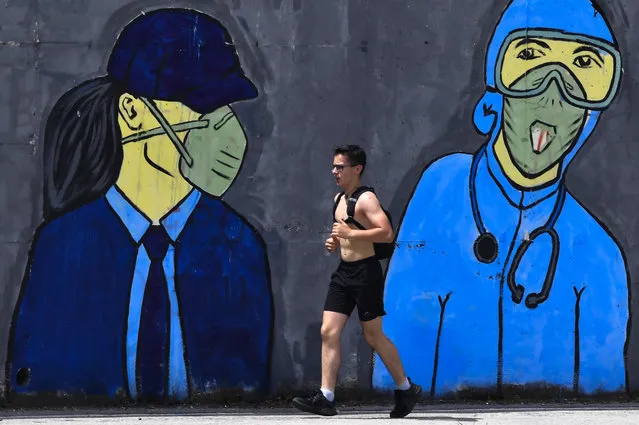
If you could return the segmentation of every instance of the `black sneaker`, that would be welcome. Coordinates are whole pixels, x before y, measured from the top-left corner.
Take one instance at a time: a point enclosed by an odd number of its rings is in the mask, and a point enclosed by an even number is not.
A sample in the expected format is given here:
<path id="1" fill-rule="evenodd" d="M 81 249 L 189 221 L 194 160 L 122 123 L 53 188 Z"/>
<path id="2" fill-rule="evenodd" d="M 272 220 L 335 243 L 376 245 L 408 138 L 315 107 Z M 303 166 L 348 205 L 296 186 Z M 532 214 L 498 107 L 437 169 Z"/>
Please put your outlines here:
<path id="1" fill-rule="evenodd" d="M 292 402 L 293 406 L 305 412 L 326 416 L 333 416 L 337 414 L 334 403 L 328 400 L 318 388 L 310 397 L 295 397 Z"/>
<path id="2" fill-rule="evenodd" d="M 390 413 L 390 418 L 402 418 L 411 413 L 416 403 L 420 398 L 422 394 L 422 388 L 418 385 L 413 384 L 409 377 L 410 388 L 407 390 L 395 390 L 394 394 L 395 400 L 395 407 Z"/>

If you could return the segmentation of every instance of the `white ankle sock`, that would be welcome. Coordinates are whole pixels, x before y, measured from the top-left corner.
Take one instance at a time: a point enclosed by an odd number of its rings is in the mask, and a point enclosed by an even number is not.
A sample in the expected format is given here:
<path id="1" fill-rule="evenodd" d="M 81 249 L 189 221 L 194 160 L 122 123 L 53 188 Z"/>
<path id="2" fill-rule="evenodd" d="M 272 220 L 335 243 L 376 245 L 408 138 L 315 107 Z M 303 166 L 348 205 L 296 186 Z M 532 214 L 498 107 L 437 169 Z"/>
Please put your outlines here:
<path id="1" fill-rule="evenodd" d="M 333 403 L 334 397 L 334 392 L 330 390 L 323 388 L 320 389 L 326 399 Z"/>
<path id="2" fill-rule="evenodd" d="M 397 386 L 397 389 L 405 391 L 411 388 L 410 383 L 407 378 L 406 378 L 404 382 L 401 384 Z"/>

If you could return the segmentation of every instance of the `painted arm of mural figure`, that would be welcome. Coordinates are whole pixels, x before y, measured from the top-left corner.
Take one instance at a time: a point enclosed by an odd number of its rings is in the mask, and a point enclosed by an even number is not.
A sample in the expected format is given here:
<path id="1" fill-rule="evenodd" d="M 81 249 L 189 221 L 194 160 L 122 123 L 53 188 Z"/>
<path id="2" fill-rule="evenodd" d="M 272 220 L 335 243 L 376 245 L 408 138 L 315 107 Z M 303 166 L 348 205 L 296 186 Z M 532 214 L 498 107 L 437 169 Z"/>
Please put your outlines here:
<path id="1" fill-rule="evenodd" d="M 214 363 L 227 366 L 217 376 L 217 381 L 222 385 L 227 384 L 232 387 L 241 382 L 247 388 L 268 391 L 270 382 L 270 363 L 272 347 L 274 312 L 269 262 L 265 243 L 259 233 L 243 219 L 238 219 L 243 221 L 241 244 L 236 245 L 231 253 L 230 262 L 235 276 L 230 276 L 233 287 L 229 287 L 233 308 L 227 305 L 228 301 L 217 305 L 219 309 L 228 310 L 226 324 L 227 329 L 219 329 L 225 336 L 215 351 L 215 356 L 220 356 Z"/>
<path id="2" fill-rule="evenodd" d="M 135 263 L 135 249 L 113 215 L 106 208 L 105 202 L 100 200 L 45 225 L 36 232 L 21 292 L 14 315 L 10 346 L 9 370 L 12 393 L 39 395 L 45 393 L 85 394 L 115 396 L 124 389 L 124 343 L 123 336 L 127 314 L 130 277 Z M 86 226 L 92 222 L 102 223 L 96 227 Z"/>
<path id="3" fill-rule="evenodd" d="M 34 263 L 34 259 L 43 255 L 42 244 L 38 244 L 39 236 L 37 232 L 33 240 L 20 291 L 20 295 L 16 304 L 11 325 L 6 372 L 6 381 L 12 394 L 23 392 L 31 380 L 30 372 L 34 365 L 38 369 L 39 358 L 34 359 L 35 349 L 28 341 L 35 340 L 45 352 L 48 348 L 46 344 L 37 340 L 42 337 L 39 332 L 33 333 L 35 329 L 34 317 L 22 310 L 37 310 L 34 298 L 35 293 L 42 290 L 42 273 L 39 272 L 38 261 Z M 37 379 L 34 388 L 39 390 Z"/>
<path id="4" fill-rule="evenodd" d="M 590 394 L 597 391 L 616 392 L 623 392 L 627 390 L 627 377 L 626 352 L 629 335 L 630 311 L 629 282 L 625 260 L 620 250 L 610 238 L 606 237 L 610 241 L 608 249 L 596 256 L 597 265 L 593 272 L 583 284 L 573 286 L 576 299 L 575 324 L 575 370 L 574 387 L 583 393 Z"/>
<path id="5" fill-rule="evenodd" d="M 462 157 L 451 156 L 437 161 L 425 172 L 413 195 L 400 225 L 397 239 L 398 245 L 390 262 L 386 280 L 384 305 L 388 315 L 384 318 L 384 331 L 397 347 L 408 375 L 416 382 L 423 383 L 425 388 L 436 383 L 436 375 L 443 321 L 446 312 L 456 297 L 451 293 L 457 281 L 453 275 L 457 265 L 444 263 L 457 249 L 453 240 L 438 234 L 440 229 L 446 230 L 440 218 L 443 209 L 459 209 L 454 201 L 460 196 L 450 197 L 446 194 L 447 190 L 455 190 L 458 165 L 467 161 Z M 395 386 L 392 378 L 380 360 L 376 358 L 372 385 L 379 389 L 391 389 Z M 436 255 L 441 251 L 449 252 L 449 257 Z M 450 185 L 446 188 L 441 182 L 445 180 Z"/>
<path id="6" fill-rule="evenodd" d="M 249 313 L 254 320 L 255 332 L 256 337 L 250 344 L 254 346 L 248 352 L 254 351 L 256 366 L 256 381 L 261 390 L 268 391 L 270 383 L 270 371 L 273 340 L 274 314 L 274 309 L 269 262 L 264 243 L 259 236 L 255 236 L 261 240 L 258 243 L 261 249 L 256 250 L 257 254 L 254 260 L 255 273 L 251 286 L 255 292 L 250 298 L 254 300 L 254 305 L 253 309 L 249 309 Z"/>

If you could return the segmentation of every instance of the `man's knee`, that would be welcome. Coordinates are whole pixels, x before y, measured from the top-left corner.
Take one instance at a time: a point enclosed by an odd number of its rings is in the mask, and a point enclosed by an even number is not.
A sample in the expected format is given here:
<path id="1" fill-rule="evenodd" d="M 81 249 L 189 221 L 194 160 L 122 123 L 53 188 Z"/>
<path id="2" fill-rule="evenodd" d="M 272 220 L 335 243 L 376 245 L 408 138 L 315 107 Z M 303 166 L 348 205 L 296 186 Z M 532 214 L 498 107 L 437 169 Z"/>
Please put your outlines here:
<path id="1" fill-rule="evenodd" d="M 340 335 L 340 330 L 338 326 L 331 325 L 327 324 L 323 324 L 321 328 L 321 338 L 324 343 L 335 343 L 339 341 Z"/>
<path id="2" fill-rule="evenodd" d="M 324 311 L 321 329 L 321 336 L 323 343 L 338 343 L 340 338 L 341 333 L 348 319 L 348 315 L 341 313 L 329 311 Z"/>
<path id="3" fill-rule="evenodd" d="M 368 327 L 364 326 L 363 331 L 365 340 L 372 348 L 376 348 L 380 344 L 387 340 L 387 339 L 381 328 L 382 327 Z"/>

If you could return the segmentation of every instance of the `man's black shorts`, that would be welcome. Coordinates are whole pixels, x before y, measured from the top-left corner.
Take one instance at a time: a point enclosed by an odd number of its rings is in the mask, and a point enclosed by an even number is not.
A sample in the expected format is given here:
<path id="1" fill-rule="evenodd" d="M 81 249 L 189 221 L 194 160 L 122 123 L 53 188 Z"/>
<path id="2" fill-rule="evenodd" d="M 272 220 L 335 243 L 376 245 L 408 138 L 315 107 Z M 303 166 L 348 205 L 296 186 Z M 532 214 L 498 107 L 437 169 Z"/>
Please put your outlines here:
<path id="1" fill-rule="evenodd" d="M 328 292 L 323 310 L 341 313 L 350 316 L 356 304 L 360 321 L 369 321 L 386 314 L 383 303 L 384 285 L 383 271 L 379 260 L 374 257 L 370 257 L 352 262 L 341 261 L 336 271 L 332 274 Z"/>

